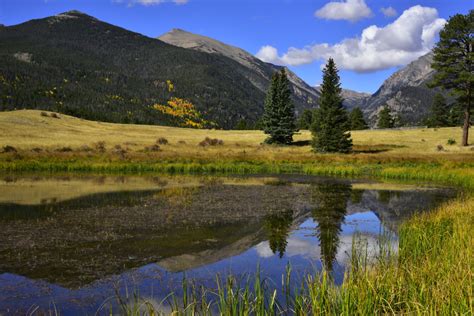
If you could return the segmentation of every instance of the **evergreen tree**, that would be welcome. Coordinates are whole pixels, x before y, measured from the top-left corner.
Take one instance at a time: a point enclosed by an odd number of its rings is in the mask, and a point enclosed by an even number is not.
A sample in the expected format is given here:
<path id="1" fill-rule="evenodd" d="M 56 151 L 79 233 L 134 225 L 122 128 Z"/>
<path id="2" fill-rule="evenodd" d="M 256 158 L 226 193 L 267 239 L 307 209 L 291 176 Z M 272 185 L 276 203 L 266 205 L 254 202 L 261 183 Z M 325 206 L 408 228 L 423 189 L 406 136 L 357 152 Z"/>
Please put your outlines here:
<path id="1" fill-rule="evenodd" d="M 440 33 L 440 39 L 434 50 L 434 55 L 432 67 L 437 71 L 433 81 L 432 86 L 440 86 L 446 89 L 450 89 L 457 97 L 457 102 L 464 106 L 464 116 L 462 146 L 468 146 L 468 136 L 470 124 L 471 106 L 474 97 L 473 93 L 474 79 L 473 63 L 474 55 L 473 50 L 474 42 L 473 38 L 474 28 L 474 10 L 471 10 L 467 15 L 457 14 L 450 18 Z"/>
<path id="2" fill-rule="evenodd" d="M 321 261 L 328 272 L 333 271 L 333 265 L 335 261 L 340 241 L 341 227 L 344 221 L 347 210 L 347 204 L 351 197 L 351 185 L 343 183 L 324 183 L 315 185 L 312 191 L 312 199 L 317 206 L 311 212 L 313 220 L 317 222 L 317 230 L 315 234 L 319 241 L 321 257 Z"/>
<path id="3" fill-rule="evenodd" d="M 457 126 L 461 126 L 463 122 L 463 118 L 464 114 L 463 111 L 463 107 L 460 103 L 455 103 L 450 107 L 448 115 L 448 126 L 453 126 L 451 127 Z"/>
<path id="4" fill-rule="evenodd" d="M 351 111 L 350 116 L 351 130 L 363 130 L 368 129 L 368 126 L 363 116 L 363 114 L 360 108 L 356 107 Z"/>
<path id="5" fill-rule="evenodd" d="M 309 109 L 305 109 L 300 117 L 298 121 L 298 128 L 301 129 L 306 129 L 306 130 L 310 129 L 311 125 L 313 121 L 313 111 Z"/>
<path id="6" fill-rule="evenodd" d="M 433 103 L 430 112 L 426 125 L 429 127 L 442 127 L 449 126 L 449 113 L 447 109 L 446 100 L 442 94 L 438 93 L 434 97 Z"/>
<path id="7" fill-rule="evenodd" d="M 320 107 L 315 114 L 313 118 L 312 132 L 313 136 L 313 145 L 315 150 L 319 152 L 337 152 L 346 153 L 352 151 L 352 141 L 350 133 L 350 122 L 347 113 L 342 104 L 343 100 L 341 94 L 340 80 L 337 68 L 333 59 L 330 57 L 323 71 L 323 82 L 321 86 L 319 103 Z"/>
<path id="8" fill-rule="evenodd" d="M 291 99 L 291 95 L 290 84 L 284 68 L 279 72 L 275 73 L 272 77 L 272 81 L 265 100 L 265 110 L 263 118 L 264 132 L 270 136 L 266 140 L 267 143 L 289 144 L 293 141 L 293 135 L 297 130 L 295 122 L 295 117 L 294 106 Z"/>
<path id="9" fill-rule="evenodd" d="M 293 212 L 291 210 L 283 212 L 266 216 L 265 221 L 265 227 L 269 241 L 270 248 L 274 254 L 279 253 L 279 257 L 282 258 L 285 252 L 287 244 L 287 240 L 290 232 L 291 225 L 293 221 Z"/>
<path id="10" fill-rule="evenodd" d="M 377 127 L 382 129 L 393 128 L 394 126 L 394 120 L 391 114 L 391 111 L 388 105 L 385 105 L 383 109 L 379 112 L 378 119 Z"/>

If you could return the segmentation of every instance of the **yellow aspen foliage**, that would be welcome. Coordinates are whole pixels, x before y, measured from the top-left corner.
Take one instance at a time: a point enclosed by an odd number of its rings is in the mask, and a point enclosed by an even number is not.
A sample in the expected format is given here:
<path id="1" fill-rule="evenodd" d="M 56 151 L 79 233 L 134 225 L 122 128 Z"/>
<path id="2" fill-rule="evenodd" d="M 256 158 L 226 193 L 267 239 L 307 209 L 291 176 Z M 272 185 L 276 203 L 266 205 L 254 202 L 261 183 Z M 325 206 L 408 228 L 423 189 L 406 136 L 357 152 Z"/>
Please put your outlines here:
<path id="1" fill-rule="evenodd" d="M 166 81 L 168 92 L 173 92 L 174 90 L 174 84 L 170 81 L 172 80 L 166 80 Z"/>
<path id="2" fill-rule="evenodd" d="M 168 100 L 166 105 L 157 104 L 153 105 L 154 109 L 162 113 L 171 117 L 178 125 L 182 127 L 203 128 L 213 124 L 203 119 L 201 113 L 196 109 L 192 103 L 186 100 L 179 98 L 174 97 Z"/>

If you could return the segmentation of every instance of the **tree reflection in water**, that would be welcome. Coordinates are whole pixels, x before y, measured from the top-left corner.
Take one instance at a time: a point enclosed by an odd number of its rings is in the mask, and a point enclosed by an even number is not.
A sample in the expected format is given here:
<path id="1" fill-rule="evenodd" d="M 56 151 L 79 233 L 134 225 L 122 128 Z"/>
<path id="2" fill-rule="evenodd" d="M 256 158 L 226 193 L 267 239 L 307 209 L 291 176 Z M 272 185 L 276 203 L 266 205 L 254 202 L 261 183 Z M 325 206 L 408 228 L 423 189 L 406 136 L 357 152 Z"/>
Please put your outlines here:
<path id="1" fill-rule="evenodd" d="M 327 271 L 332 271 L 339 244 L 339 238 L 346 213 L 346 209 L 348 201 L 351 197 L 351 185 L 343 183 L 324 183 L 313 186 L 312 197 L 315 207 L 312 211 L 313 220 L 317 222 L 316 235 L 319 241 L 321 261 Z"/>
<path id="2" fill-rule="evenodd" d="M 279 253 L 280 258 L 282 258 L 286 250 L 287 242 L 293 220 L 293 212 L 294 211 L 290 210 L 278 213 L 265 216 L 265 229 L 267 233 L 270 248 L 274 254 Z"/>

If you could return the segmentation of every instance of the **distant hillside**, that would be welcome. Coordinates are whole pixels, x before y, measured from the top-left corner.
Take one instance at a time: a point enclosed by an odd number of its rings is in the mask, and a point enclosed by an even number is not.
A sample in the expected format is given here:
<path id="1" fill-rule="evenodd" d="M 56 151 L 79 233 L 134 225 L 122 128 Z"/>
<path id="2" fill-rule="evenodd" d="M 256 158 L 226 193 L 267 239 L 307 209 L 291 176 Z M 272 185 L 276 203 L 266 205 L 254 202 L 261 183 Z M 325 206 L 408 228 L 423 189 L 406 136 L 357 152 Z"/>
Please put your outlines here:
<path id="1" fill-rule="evenodd" d="M 419 125 L 428 114 L 433 101 L 433 97 L 440 90 L 434 90 L 427 87 L 427 83 L 431 81 L 435 72 L 431 67 L 433 56 L 432 52 L 419 58 L 396 72 L 386 80 L 384 82 L 377 92 L 367 99 L 362 109 L 373 125 L 376 123 L 378 113 L 385 104 L 389 105 L 392 111 L 400 115 L 404 123 L 410 125 Z"/>
<path id="2" fill-rule="evenodd" d="M 191 33 L 180 29 L 174 29 L 169 32 L 159 37 L 160 40 L 172 45 L 193 50 L 227 57 L 235 61 L 249 70 L 244 74 L 251 83 L 261 91 L 265 93 L 269 85 L 273 73 L 281 69 L 281 66 L 277 66 L 269 63 L 266 63 L 240 48 L 226 44 L 208 37 Z M 317 101 L 319 97 L 319 92 L 314 88 L 310 86 L 290 70 L 287 69 L 288 76 L 292 86 L 293 97 L 297 114 L 302 112 L 303 109 L 317 107 Z"/>
<path id="3" fill-rule="evenodd" d="M 94 120 L 172 125 L 168 117 L 150 107 L 156 103 L 164 103 L 172 96 L 190 99 L 207 119 L 215 121 L 223 128 L 232 128 L 242 117 L 255 122 L 263 111 L 264 92 L 246 79 L 254 75 L 250 69 L 231 59 L 221 55 L 210 54 L 184 49 L 105 23 L 75 10 L 58 15 L 30 21 L 17 25 L 0 28 L 0 110 L 27 108 L 52 110 Z M 171 80 L 175 88 L 173 94 L 168 91 L 166 80 Z"/>

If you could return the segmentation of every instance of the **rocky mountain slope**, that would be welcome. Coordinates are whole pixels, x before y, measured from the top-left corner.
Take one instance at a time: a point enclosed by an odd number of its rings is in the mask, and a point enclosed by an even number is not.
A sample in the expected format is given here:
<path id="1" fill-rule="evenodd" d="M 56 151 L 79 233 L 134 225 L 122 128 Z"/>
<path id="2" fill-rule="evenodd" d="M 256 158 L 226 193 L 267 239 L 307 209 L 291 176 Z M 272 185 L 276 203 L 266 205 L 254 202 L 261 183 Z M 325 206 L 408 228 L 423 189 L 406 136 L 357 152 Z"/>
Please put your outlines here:
<path id="1" fill-rule="evenodd" d="M 175 29 L 156 39 L 150 38 L 98 20 L 79 11 L 70 11 L 58 15 L 29 21 L 18 25 L 0 27 L 0 111 L 26 108 L 50 110 L 94 120 L 128 123 L 174 125 L 174 120 L 153 108 L 154 104 L 164 104 L 172 97 L 188 98 L 207 120 L 213 121 L 223 128 L 232 128 L 242 119 L 249 123 L 255 123 L 263 114 L 263 101 L 273 72 L 278 71 L 282 67 L 263 62 L 244 50 L 207 37 Z M 386 80 L 376 93 L 371 95 L 343 89 L 344 105 L 350 110 L 356 106 L 361 107 L 372 125 L 376 123 L 378 111 L 387 103 L 400 116 L 406 125 L 417 125 L 426 117 L 436 91 L 426 87 L 434 73 L 430 66 L 432 58 L 431 52 L 399 70 Z M 288 70 L 297 115 L 304 109 L 318 107 L 319 88 L 310 86 L 292 72 Z M 175 85 L 173 91 L 169 91 L 168 79 Z"/>
<path id="2" fill-rule="evenodd" d="M 247 79 L 256 87 L 261 91 L 265 93 L 269 85 L 273 73 L 281 69 L 281 67 L 268 63 L 262 61 L 240 48 L 226 44 L 214 39 L 204 36 L 195 34 L 179 29 L 174 29 L 169 32 L 159 37 L 158 39 L 172 45 L 180 47 L 217 55 L 225 56 L 235 61 L 250 70 L 247 74 Z M 310 86 L 290 70 L 287 69 L 288 76 L 292 86 L 293 95 L 297 114 L 302 112 L 303 109 L 316 107 L 319 94 L 317 90 Z"/>
<path id="3" fill-rule="evenodd" d="M 364 112 L 373 125 L 376 122 L 378 113 L 385 104 L 388 104 L 392 111 L 400 115 L 404 124 L 414 125 L 419 124 L 428 113 L 432 103 L 434 95 L 439 91 L 426 87 L 431 80 L 435 72 L 431 67 L 433 53 L 430 52 L 402 68 L 387 79 L 377 91 L 371 97 L 367 99 L 363 107 Z"/>

